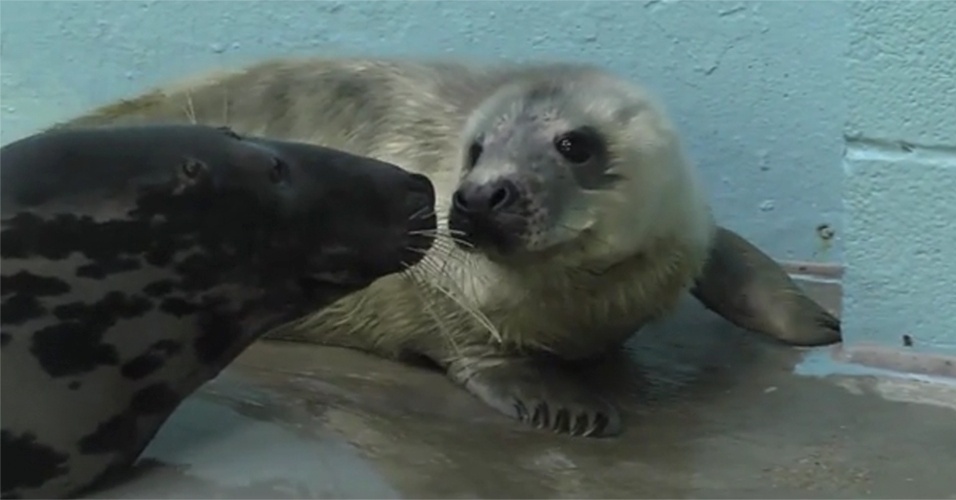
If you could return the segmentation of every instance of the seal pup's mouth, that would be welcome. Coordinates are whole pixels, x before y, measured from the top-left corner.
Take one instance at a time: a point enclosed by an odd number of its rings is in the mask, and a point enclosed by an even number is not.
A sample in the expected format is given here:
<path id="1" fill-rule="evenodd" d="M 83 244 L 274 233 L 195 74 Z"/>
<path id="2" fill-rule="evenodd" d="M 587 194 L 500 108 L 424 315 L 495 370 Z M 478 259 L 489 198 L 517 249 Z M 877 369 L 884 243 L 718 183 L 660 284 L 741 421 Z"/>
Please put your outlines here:
<path id="1" fill-rule="evenodd" d="M 497 225 L 484 223 L 475 224 L 458 224 L 451 229 L 455 237 L 454 242 L 458 248 L 465 252 L 475 254 L 484 254 L 492 258 L 496 257 L 501 258 L 512 257 L 520 253 L 520 241 L 518 237 Z"/>

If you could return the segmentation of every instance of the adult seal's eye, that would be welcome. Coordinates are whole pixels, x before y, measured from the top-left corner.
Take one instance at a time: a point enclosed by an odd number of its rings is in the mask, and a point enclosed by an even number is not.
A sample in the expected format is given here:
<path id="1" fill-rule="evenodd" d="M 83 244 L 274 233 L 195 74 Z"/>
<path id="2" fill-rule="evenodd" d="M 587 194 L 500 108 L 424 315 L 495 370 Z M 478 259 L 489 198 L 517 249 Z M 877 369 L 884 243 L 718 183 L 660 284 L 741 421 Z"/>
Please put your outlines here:
<path id="1" fill-rule="evenodd" d="M 583 163 L 589 160 L 595 154 L 596 144 L 589 133 L 581 131 L 571 131 L 555 138 L 554 143 L 555 148 L 564 158 L 573 163 Z"/>
<path id="2" fill-rule="evenodd" d="M 181 170 L 183 174 L 186 178 L 193 179 L 197 177 L 200 174 L 204 167 L 202 163 L 197 160 L 193 159 L 186 159 L 181 166 Z"/>
<path id="3" fill-rule="evenodd" d="M 289 172 L 287 164 L 279 158 L 273 158 L 273 164 L 269 172 L 269 178 L 271 182 L 277 184 L 283 182 L 288 178 Z"/>

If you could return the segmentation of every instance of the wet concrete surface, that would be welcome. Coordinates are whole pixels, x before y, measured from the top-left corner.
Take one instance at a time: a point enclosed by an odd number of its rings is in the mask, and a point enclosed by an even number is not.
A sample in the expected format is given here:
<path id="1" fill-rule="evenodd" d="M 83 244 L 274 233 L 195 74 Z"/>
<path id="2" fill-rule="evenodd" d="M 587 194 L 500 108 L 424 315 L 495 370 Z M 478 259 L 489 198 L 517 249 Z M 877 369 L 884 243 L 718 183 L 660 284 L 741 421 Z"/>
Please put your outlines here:
<path id="1" fill-rule="evenodd" d="M 734 327 L 689 299 L 675 319 L 638 333 L 619 356 L 588 374 L 625 408 L 625 433 L 612 439 L 570 438 L 532 429 L 497 414 L 432 370 L 394 363 L 349 350 L 273 342 L 256 344 L 225 372 L 184 403 L 155 438 L 129 480 L 92 498 L 843 498 L 956 498 L 956 385 L 932 384 L 911 379 L 864 376 L 804 377 L 792 372 L 806 350 L 785 347 Z"/>

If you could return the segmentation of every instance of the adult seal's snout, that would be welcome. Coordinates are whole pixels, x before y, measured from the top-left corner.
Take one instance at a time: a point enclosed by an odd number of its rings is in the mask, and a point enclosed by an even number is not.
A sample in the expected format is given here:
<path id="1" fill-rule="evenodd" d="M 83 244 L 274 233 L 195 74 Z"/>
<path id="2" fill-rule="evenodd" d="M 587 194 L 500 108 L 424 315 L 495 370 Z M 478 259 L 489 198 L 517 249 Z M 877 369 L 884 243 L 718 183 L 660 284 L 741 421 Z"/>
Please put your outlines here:
<path id="1" fill-rule="evenodd" d="M 436 199 L 434 185 L 428 177 L 420 174 L 410 174 L 409 179 L 409 188 L 406 196 L 405 207 L 408 223 L 405 246 L 402 250 L 403 262 L 416 263 L 420 261 L 434 242 L 436 235 L 437 215 L 435 211 L 435 205 Z"/>
<path id="2" fill-rule="evenodd" d="M 408 220 L 412 222 L 412 229 L 424 229 L 425 226 L 429 226 L 428 221 L 434 215 L 435 193 L 434 187 L 432 183 L 426 176 L 419 174 L 410 174 L 408 182 L 409 186 L 407 192 L 405 204 Z"/>

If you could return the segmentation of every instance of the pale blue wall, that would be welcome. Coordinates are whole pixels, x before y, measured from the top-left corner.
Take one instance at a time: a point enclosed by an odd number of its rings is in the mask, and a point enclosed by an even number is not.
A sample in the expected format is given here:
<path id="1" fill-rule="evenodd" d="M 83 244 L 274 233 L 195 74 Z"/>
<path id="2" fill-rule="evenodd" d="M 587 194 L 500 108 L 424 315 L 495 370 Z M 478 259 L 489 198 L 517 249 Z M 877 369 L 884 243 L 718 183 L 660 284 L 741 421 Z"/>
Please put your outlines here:
<path id="1" fill-rule="evenodd" d="M 941 55 L 953 42 L 919 40 L 944 35 L 925 31 L 956 25 L 951 2 L 882 2 L 868 9 L 848 2 L 677 2 L 660 0 L 616 2 L 251 2 L 12 2 L 0 2 L 2 49 L 2 135 L 5 142 L 109 100 L 138 92 L 151 85 L 222 63 L 236 63 L 270 55 L 315 52 L 378 54 L 452 54 L 482 58 L 556 58 L 594 61 L 648 85 L 663 98 L 685 136 L 688 151 L 704 172 L 719 218 L 778 258 L 841 262 L 844 244 L 850 253 L 847 306 L 848 338 L 896 341 L 903 328 L 938 347 L 956 343 L 954 294 L 956 250 L 947 220 L 926 217 L 953 215 L 953 171 L 941 165 L 911 167 L 909 158 L 869 161 L 865 140 L 905 138 L 917 144 L 956 145 L 956 134 L 947 116 L 956 115 L 951 85 L 944 85 L 954 63 Z M 828 223 L 837 232 L 833 242 L 820 241 L 816 227 Z M 858 137 L 848 148 L 843 134 L 850 130 Z M 905 266 L 900 259 L 912 257 L 924 267 Z M 912 20 L 893 17 L 908 12 Z M 920 9 L 936 11 L 916 17 Z"/>
<path id="2" fill-rule="evenodd" d="M 850 47 L 847 55 L 849 112 L 846 126 L 847 152 L 845 159 L 846 261 L 844 316 L 850 339 L 901 345 L 904 333 L 914 337 L 914 348 L 956 355 L 956 1 L 932 2 L 872 2 L 851 4 Z"/>

